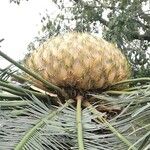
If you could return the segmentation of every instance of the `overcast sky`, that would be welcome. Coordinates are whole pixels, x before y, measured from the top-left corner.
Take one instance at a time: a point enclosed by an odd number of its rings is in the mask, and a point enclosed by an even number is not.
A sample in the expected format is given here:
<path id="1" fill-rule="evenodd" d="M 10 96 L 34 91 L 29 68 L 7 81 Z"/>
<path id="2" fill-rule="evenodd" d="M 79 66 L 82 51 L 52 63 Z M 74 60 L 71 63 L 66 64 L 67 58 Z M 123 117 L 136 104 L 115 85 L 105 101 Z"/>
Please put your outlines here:
<path id="1" fill-rule="evenodd" d="M 53 16 L 57 9 L 56 6 L 51 3 L 50 4 L 50 0 L 33 0 L 27 1 L 29 2 L 24 1 L 19 5 L 12 3 L 10 5 L 9 0 L 0 0 L 0 39 L 4 38 L 5 39 L 1 44 L 0 42 L 1 47 L 0 50 L 1 50 L 14 59 L 17 60 L 21 59 L 27 51 L 27 45 L 32 41 L 34 37 L 38 35 L 38 32 L 41 28 L 40 20 L 41 18 L 40 13 L 44 15 L 45 10 L 47 9 L 49 13 Z M 0 67 L 2 66 L 6 66 L 6 62 L 0 58 Z"/>
<path id="2" fill-rule="evenodd" d="M 46 8 L 51 17 L 56 15 L 57 11 L 56 5 L 50 2 L 52 1 L 50 0 L 31 0 L 27 2 L 25 0 L 19 5 L 17 5 L 13 3 L 9 3 L 10 0 L 0 0 L 0 39 L 4 38 L 5 40 L 1 43 L 0 44 L 1 45 L 0 49 L 4 52 L 9 56 L 16 60 L 22 59 L 27 51 L 27 45 L 32 41 L 35 36 L 38 36 L 38 32 L 41 28 L 41 22 L 40 24 L 41 18 L 40 13 L 44 15 L 45 13 Z M 8 62 L 7 64 L 5 60 L 0 57 L 0 67 L 4 67 L 8 65 Z M 144 11 L 149 10 L 149 4 L 148 4 L 144 6 Z M 103 15 L 105 18 L 107 13 Z"/>

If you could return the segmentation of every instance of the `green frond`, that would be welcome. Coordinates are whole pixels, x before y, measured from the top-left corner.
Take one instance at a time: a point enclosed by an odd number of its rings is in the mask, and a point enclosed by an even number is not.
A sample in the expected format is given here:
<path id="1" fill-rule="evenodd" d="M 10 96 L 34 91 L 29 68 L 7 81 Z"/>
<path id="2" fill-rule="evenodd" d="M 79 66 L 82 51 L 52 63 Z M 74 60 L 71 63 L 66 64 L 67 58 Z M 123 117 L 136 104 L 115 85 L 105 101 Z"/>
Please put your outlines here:
<path id="1" fill-rule="evenodd" d="M 98 123 L 93 120 L 97 120 L 97 115 L 93 114 L 92 116 L 90 109 L 86 108 L 82 111 L 82 130 L 77 130 L 78 123 L 79 123 L 76 119 L 76 110 L 74 106 L 62 108 L 63 104 L 60 108 L 51 107 L 49 109 L 46 105 L 40 102 L 34 95 L 32 101 L 27 101 L 29 107 L 25 107 L 25 111 L 21 116 L 16 116 L 10 113 L 11 110 L 4 111 L 0 111 L 1 116 L 0 145 L 0 149 L 13 149 L 16 145 L 20 145 L 20 142 L 24 149 L 34 150 L 35 148 L 40 149 L 46 149 L 47 146 L 50 149 L 79 149 L 78 141 L 77 139 L 83 140 L 83 142 L 85 149 L 100 149 L 111 149 L 109 150 L 118 149 L 128 149 L 129 147 L 116 136 L 110 129 L 108 125 L 102 122 L 98 124 Z M 129 102 L 130 97 L 126 97 L 122 98 L 122 102 L 128 100 L 126 106 L 119 115 L 109 120 L 109 124 L 115 128 L 120 134 L 131 142 L 137 148 L 141 146 L 145 138 L 148 137 L 148 132 L 150 128 L 149 116 L 148 115 L 150 112 L 149 108 L 147 104 L 139 103 L 137 108 L 136 103 L 130 103 L 136 99 L 136 95 Z M 78 131 L 82 131 L 83 139 L 79 139 Z M 22 144 L 26 136 L 29 138 L 23 145 Z M 144 95 L 141 95 L 137 101 L 141 101 Z M 24 110 L 24 107 L 19 106 L 20 110 Z M 143 105 L 144 109 L 141 109 L 141 104 Z M 105 95 L 100 95 L 106 99 Z M 133 149 L 132 144 L 129 148 Z M 56 113 L 59 109 L 60 113 Z M 137 112 L 138 108 L 141 111 Z M 150 97 L 148 97 L 148 98 L 150 102 Z M 50 118 L 47 116 L 51 116 Z"/>
<path id="2" fill-rule="evenodd" d="M 140 82 L 144 81 L 144 84 L 124 89 L 119 91 L 115 90 L 111 91 L 111 89 L 102 93 L 89 93 L 90 98 L 88 102 L 91 102 L 87 104 L 85 99 L 80 98 L 76 99 L 77 105 L 70 99 L 65 99 L 65 101 L 61 103 L 58 97 L 52 97 L 46 93 L 42 93 L 34 89 L 30 85 L 26 85 L 14 83 L 9 80 L 9 76 L 15 75 L 15 72 L 9 67 L 3 70 L 0 70 L 0 149 L 9 150 L 13 149 L 18 150 L 22 149 L 25 150 L 44 150 L 48 149 L 57 150 L 67 150 L 71 149 L 78 150 L 115 150 L 141 150 L 143 149 L 148 150 L 150 141 L 150 91 L 149 78 L 139 79 L 133 79 L 133 82 Z M 100 110 L 102 106 L 106 107 L 111 112 L 103 112 Z M 123 84 L 129 81 L 125 81 L 117 84 Z M 114 110 L 120 111 L 118 113 Z M 95 102 L 92 102 L 93 98 Z"/>
<path id="3" fill-rule="evenodd" d="M 0 139 L 1 139 L 0 144 L 0 149 L 13 149 L 15 146 L 15 150 L 26 149 L 32 149 L 33 146 L 38 147 L 38 149 L 46 149 L 47 146 L 52 147 L 56 147 L 54 142 L 53 144 L 53 139 L 52 137 L 56 135 L 56 137 L 54 137 L 56 141 L 57 137 L 62 132 L 64 132 L 62 127 L 61 127 L 58 122 L 58 126 L 55 127 L 54 121 L 53 118 L 56 118 L 59 113 L 69 105 L 70 105 L 72 101 L 70 100 L 63 105 L 57 109 L 53 107 L 49 108 L 47 107 L 42 103 L 34 96 L 33 95 L 32 101 L 26 101 L 27 104 L 28 102 L 28 107 L 25 107 L 25 111 L 23 112 L 21 116 L 17 116 L 11 113 L 10 114 L 11 110 L 4 111 L 0 111 L 1 113 L 0 112 L 2 118 L 0 118 L 1 122 Z M 51 131 L 51 125 L 52 127 L 52 133 L 47 135 L 46 137 L 46 135 L 49 131 L 50 130 Z M 44 144 L 47 140 L 47 143 L 49 140 L 49 145 L 44 146 Z M 18 105 L 16 106 L 20 106 L 20 108 L 20 110 L 24 110 L 23 109 L 18 102 Z M 60 135 L 60 146 L 61 144 L 62 138 Z M 55 130 L 57 131 L 55 134 Z M 49 136 L 51 135 L 53 136 L 51 137 Z M 44 135 L 45 139 L 43 137 Z"/>
<path id="4" fill-rule="evenodd" d="M 17 67 L 31 76 L 45 84 L 45 88 L 47 86 L 49 88 L 53 90 L 55 90 L 59 92 L 61 94 L 63 95 L 61 96 L 67 97 L 67 94 L 60 88 L 50 83 L 42 78 L 41 76 L 34 72 L 29 70 L 30 69 L 25 68 L 24 66 L 19 63 L 15 61 L 11 58 L 5 54 L 1 51 L 0 52 L 0 56 L 2 56 L 4 58 L 8 61 L 15 65 Z"/>

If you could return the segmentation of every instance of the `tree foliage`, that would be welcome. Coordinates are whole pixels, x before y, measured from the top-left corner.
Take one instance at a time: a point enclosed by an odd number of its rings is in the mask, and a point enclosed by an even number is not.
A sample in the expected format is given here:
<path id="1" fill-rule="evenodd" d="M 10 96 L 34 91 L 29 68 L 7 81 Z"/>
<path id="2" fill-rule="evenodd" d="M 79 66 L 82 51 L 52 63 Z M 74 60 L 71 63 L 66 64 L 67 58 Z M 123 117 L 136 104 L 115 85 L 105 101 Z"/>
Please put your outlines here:
<path id="1" fill-rule="evenodd" d="M 47 13 L 43 16 L 41 21 L 43 25 L 42 30 L 44 37 L 37 39 L 42 41 L 51 36 L 70 31 L 90 32 L 98 36 L 101 34 L 107 40 L 112 42 L 117 43 L 118 46 L 124 53 L 127 56 L 132 67 L 134 77 L 150 76 L 150 55 L 149 51 L 150 41 L 150 10 L 146 9 L 145 11 L 145 7 L 150 6 L 149 0 L 112 0 L 114 1 L 108 0 L 104 1 L 98 0 L 93 1 L 91 0 L 76 0 L 72 1 L 52 0 L 57 5 L 59 12 L 55 19 L 51 18 L 50 14 Z"/>
<path id="2" fill-rule="evenodd" d="M 41 21 L 43 26 L 42 29 L 42 34 L 38 37 L 36 37 L 34 42 L 31 42 L 29 46 L 29 50 L 34 49 L 36 42 L 40 43 L 44 41 L 51 36 L 70 31 L 90 32 L 95 34 L 99 36 L 101 34 L 107 40 L 116 43 L 118 46 L 124 53 L 128 58 L 133 70 L 133 76 L 136 77 L 150 76 L 150 16 L 150 4 L 149 0 L 105 0 L 106 1 L 98 0 L 93 1 L 91 0 L 52 0 L 56 5 L 58 9 L 58 13 L 56 18 L 52 18 L 50 14 L 47 13 L 43 14 Z M 12 0 L 9 2 L 14 2 L 20 4 L 21 0 Z"/>
<path id="3" fill-rule="evenodd" d="M 93 93 L 88 93 L 86 99 L 83 99 L 81 104 L 81 99 L 68 98 L 64 90 L 48 82 L 34 72 L 32 72 L 0 51 L 0 56 L 4 58 L 13 64 L 15 68 L 11 66 L 4 69 L 0 69 L 0 149 L 31 150 L 38 149 L 36 150 L 49 149 L 58 150 L 77 149 L 81 150 L 85 149 L 102 150 L 118 150 L 122 149 L 135 150 L 148 150 L 150 146 L 150 114 L 150 78 L 145 78 L 133 79 L 117 83 L 105 91 L 101 92 L 97 91 Z M 65 1 L 54 1 L 60 10 L 60 12 L 56 18 L 52 19 L 48 14 L 42 19 L 43 25 L 43 34 L 47 36 L 42 38 L 37 38 L 37 40 L 45 40 L 45 38 L 65 32 L 75 30 L 83 32 L 84 31 L 90 32 L 99 35 L 102 27 L 102 31 L 103 37 L 117 44 L 128 57 L 134 68 L 135 76 L 148 76 L 149 66 L 148 53 L 149 36 L 148 32 L 149 26 L 148 21 L 140 19 L 145 15 L 141 14 L 141 18 L 137 17 L 142 10 L 140 10 L 142 1 L 123 1 L 107 1 L 103 2 L 97 1 L 86 2 L 82 1 L 72 1 L 66 4 Z M 32 82 L 18 76 L 16 68 L 17 66 L 23 73 L 23 71 L 44 84 L 47 89 L 46 92 L 32 86 Z M 121 85 L 122 86 L 127 83 L 131 83 L 131 86 L 124 89 L 120 90 L 115 90 L 115 86 Z M 9 78 L 13 78 L 26 81 L 26 84 L 15 82 L 15 83 Z M 102 16 L 106 9 L 110 10 L 107 13 L 107 18 Z M 139 31 L 143 25 L 143 33 L 139 32 Z M 65 101 L 61 101 L 61 97 L 65 97 Z M 135 83 L 141 83 L 136 86 L 132 86 Z M 146 18 L 149 17 L 144 11 Z M 129 11 L 134 10 L 132 13 Z"/>
<path id="4" fill-rule="evenodd" d="M 21 1 L 25 1 L 23 0 L 9 0 L 11 4 L 13 2 L 14 3 L 18 5 L 19 5 Z M 27 1 L 29 0 L 24 0 Z"/>

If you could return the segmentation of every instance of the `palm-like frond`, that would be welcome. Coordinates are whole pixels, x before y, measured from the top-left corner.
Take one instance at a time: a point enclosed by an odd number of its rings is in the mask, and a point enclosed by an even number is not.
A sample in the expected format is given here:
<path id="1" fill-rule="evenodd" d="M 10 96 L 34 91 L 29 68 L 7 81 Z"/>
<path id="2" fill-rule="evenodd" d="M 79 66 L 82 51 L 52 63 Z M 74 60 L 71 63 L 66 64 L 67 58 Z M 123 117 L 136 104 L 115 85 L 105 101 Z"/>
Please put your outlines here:
<path id="1" fill-rule="evenodd" d="M 109 91 L 99 94 L 89 94 L 98 101 L 91 105 L 83 100 L 77 102 L 77 107 L 74 105 L 73 100 L 66 100 L 65 104 L 60 103 L 56 106 L 52 105 L 53 101 L 58 99 L 30 88 L 26 86 L 18 85 L 9 82 L 5 77 L 9 78 L 8 67 L 5 71 L 1 69 L 1 77 L 0 86 L 1 90 L 0 95 L 0 149 L 13 149 L 18 150 L 22 149 L 27 150 L 35 150 L 50 149 L 59 150 L 76 149 L 83 150 L 81 149 L 92 150 L 118 150 L 123 149 L 125 150 L 130 149 L 139 150 L 143 149 L 148 150 L 149 146 L 150 126 L 150 85 L 146 84 L 143 89 L 143 86 L 128 90 L 122 91 Z M 98 108 L 100 103 L 105 106 L 117 108 L 119 106 L 121 112 L 113 115 L 113 117 L 105 118 L 106 113 L 101 113 L 95 108 Z M 81 101 L 85 107 L 86 108 L 81 108 Z M 146 81 L 150 80 L 148 77 Z"/>
<path id="2" fill-rule="evenodd" d="M 68 149 L 72 147 L 74 149 L 78 149 L 78 144 L 77 140 L 83 140 L 84 144 L 85 149 L 119 149 L 128 149 L 128 147 L 125 143 L 120 140 L 118 136 L 111 132 L 107 125 L 102 123 L 98 124 L 91 120 L 95 120 L 99 114 L 93 116 L 88 108 L 82 110 L 82 116 L 83 134 L 83 139 L 77 134 L 77 129 L 78 123 L 76 120 L 76 109 L 72 106 L 70 101 L 63 105 L 58 108 L 52 107 L 49 108 L 41 102 L 34 96 L 32 96 L 32 101 L 26 100 L 25 107 L 22 106 L 18 103 L 16 110 L 20 109 L 19 110 L 21 114 L 17 114 L 13 113 L 15 108 L 7 110 L 1 110 L 1 123 L 0 138 L 1 140 L 0 145 L 0 149 L 13 149 L 16 145 L 16 149 L 45 149 L 48 147 L 51 149 Z M 121 98 L 122 102 L 128 100 L 126 107 L 122 111 L 121 115 L 114 118 L 108 122 L 122 135 L 126 138 L 137 147 L 140 147 L 144 141 L 147 146 L 149 140 L 145 141 L 146 137 L 148 138 L 150 126 L 149 121 L 149 117 L 150 109 L 149 103 L 145 105 L 141 106 L 143 102 L 142 100 L 144 96 L 142 95 L 138 97 L 138 100 L 134 101 L 137 97 L 135 94 L 129 102 L 130 97 L 128 95 L 128 98 L 125 96 Z M 150 92 L 148 89 L 146 95 Z M 150 97 L 146 98 L 150 101 Z"/>

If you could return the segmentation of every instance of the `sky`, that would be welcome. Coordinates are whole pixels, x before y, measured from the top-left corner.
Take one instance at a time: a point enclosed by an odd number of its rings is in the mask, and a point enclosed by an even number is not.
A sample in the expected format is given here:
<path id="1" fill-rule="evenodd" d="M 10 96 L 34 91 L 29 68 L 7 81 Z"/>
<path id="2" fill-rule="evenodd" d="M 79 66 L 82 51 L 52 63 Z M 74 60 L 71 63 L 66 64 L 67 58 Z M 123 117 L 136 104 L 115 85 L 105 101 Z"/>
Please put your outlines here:
<path id="1" fill-rule="evenodd" d="M 17 5 L 13 3 L 9 3 L 9 0 L 0 0 L 0 39 L 4 38 L 5 40 L 4 41 L 0 43 L 0 50 L 2 51 L 12 58 L 16 60 L 18 60 L 22 59 L 27 52 L 27 48 L 28 44 L 32 41 L 35 36 L 38 36 L 38 32 L 41 28 L 41 23 L 40 23 L 42 15 L 40 15 L 40 13 L 44 15 L 46 9 L 48 10 L 49 14 L 54 15 L 57 9 L 55 5 L 50 2 L 52 1 L 48 0 L 33 0 L 27 1 L 29 2 L 24 1 L 19 5 Z M 0 57 L 0 67 L 6 67 L 8 64 L 5 60 Z"/>
<path id="2" fill-rule="evenodd" d="M 52 2 L 51 4 L 51 0 L 29 0 L 27 3 L 26 0 L 23 0 L 20 5 L 8 2 L 11 0 L 0 0 L 0 39 L 4 38 L 5 40 L 4 41 L 0 43 L 0 50 L 2 51 L 15 60 L 19 60 L 22 59 L 27 52 L 27 47 L 30 42 L 33 41 L 34 37 L 38 36 L 38 31 L 40 31 L 41 27 L 41 22 L 40 22 L 42 17 L 45 13 L 47 8 L 48 13 L 51 17 L 55 17 L 58 11 L 57 7 Z M 0 67 L 3 68 L 7 66 L 8 62 L 0 57 Z M 146 4 L 143 8 L 145 11 L 148 10 L 150 5 Z M 106 18 L 107 14 L 108 13 L 104 14 L 105 20 Z"/>

